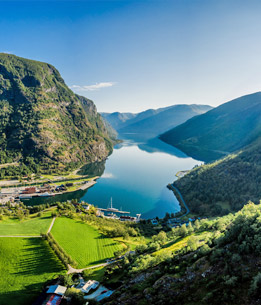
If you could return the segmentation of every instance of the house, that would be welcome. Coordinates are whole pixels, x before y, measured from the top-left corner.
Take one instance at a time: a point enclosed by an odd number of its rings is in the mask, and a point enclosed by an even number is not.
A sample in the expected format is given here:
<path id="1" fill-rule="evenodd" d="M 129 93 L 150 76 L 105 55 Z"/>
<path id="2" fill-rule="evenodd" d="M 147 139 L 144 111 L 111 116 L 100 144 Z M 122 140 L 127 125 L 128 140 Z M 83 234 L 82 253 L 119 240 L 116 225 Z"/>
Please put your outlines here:
<path id="1" fill-rule="evenodd" d="M 58 285 L 54 285 L 50 286 L 46 293 L 47 293 L 48 297 L 47 298 L 43 303 L 43 305 L 59 305 L 62 301 L 62 299 L 67 289 L 66 287 Z"/>
<path id="2" fill-rule="evenodd" d="M 62 296 L 64 295 L 67 289 L 66 287 L 58 285 L 54 285 L 50 286 L 47 292 L 47 294 L 56 294 Z"/>
<path id="3" fill-rule="evenodd" d="M 122 215 L 121 217 L 120 215 L 120 220 L 123 221 L 135 221 L 136 219 L 136 217 Z"/>
<path id="4" fill-rule="evenodd" d="M 99 286 L 99 282 L 94 280 L 89 280 L 89 282 L 88 280 L 82 288 L 81 291 L 85 293 L 90 293 L 88 292 L 92 289 L 94 290 Z"/>
<path id="5" fill-rule="evenodd" d="M 172 219 L 168 219 L 167 223 L 168 221 L 168 224 L 172 224 L 170 225 L 181 223 L 181 220 L 177 218 L 170 218 Z"/>
<path id="6" fill-rule="evenodd" d="M 82 206 L 85 210 L 89 210 L 90 209 L 90 205 L 83 204 Z"/>
<path id="7" fill-rule="evenodd" d="M 37 192 L 35 191 L 37 191 L 35 187 L 31 187 L 27 188 L 24 188 L 26 189 L 22 191 L 22 194 L 32 194 Z"/>
<path id="8" fill-rule="evenodd" d="M 158 221 L 156 219 L 152 219 L 151 221 L 152 225 L 158 225 Z"/>

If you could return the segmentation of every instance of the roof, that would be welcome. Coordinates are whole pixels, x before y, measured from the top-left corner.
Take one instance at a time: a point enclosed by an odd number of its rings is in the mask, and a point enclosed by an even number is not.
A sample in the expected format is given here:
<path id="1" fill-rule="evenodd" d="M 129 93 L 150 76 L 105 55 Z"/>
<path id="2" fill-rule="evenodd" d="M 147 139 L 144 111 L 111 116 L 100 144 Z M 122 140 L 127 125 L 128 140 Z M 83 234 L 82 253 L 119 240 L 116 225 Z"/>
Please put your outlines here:
<path id="1" fill-rule="evenodd" d="M 82 291 L 88 293 L 91 289 L 95 289 L 99 286 L 99 282 L 94 280 L 90 280 L 82 287 Z"/>
<path id="2" fill-rule="evenodd" d="M 61 303 L 62 297 L 58 295 L 52 294 L 51 294 L 49 298 L 50 299 L 45 300 L 47 301 L 43 303 L 46 305 L 59 305 Z"/>
<path id="3" fill-rule="evenodd" d="M 63 296 L 67 289 L 66 287 L 58 285 L 53 285 L 51 286 L 50 286 L 47 292 L 49 294 L 55 294 Z"/>

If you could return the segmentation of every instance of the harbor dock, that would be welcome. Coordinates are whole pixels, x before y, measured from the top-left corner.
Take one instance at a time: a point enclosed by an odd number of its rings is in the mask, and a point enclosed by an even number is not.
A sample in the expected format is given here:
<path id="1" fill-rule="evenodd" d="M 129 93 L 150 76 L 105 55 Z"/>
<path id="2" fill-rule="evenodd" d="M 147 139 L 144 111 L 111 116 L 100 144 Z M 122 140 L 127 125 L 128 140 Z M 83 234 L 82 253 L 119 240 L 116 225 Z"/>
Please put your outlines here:
<path id="1" fill-rule="evenodd" d="M 97 208 L 98 210 L 108 212 L 119 213 L 124 214 L 128 214 L 131 212 L 127 211 L 122 211 L 115 209 L 112 210 L 111 208 L 103 209 L 105 208 Z"/>

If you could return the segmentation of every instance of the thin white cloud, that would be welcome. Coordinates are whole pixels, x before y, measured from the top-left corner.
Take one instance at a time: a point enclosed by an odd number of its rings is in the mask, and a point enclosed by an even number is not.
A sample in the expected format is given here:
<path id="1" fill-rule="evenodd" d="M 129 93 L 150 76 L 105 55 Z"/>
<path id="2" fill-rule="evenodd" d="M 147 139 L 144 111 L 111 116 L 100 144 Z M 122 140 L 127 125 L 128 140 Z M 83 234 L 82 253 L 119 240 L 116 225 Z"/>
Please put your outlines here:
<path id="1" fill-rule="evenodd" d="M 115 83 L 117 82 L 101 82 L 91 85 L 84 85 L 86 86 L 74 85 L 70 86 L 70 89 L 78 91 L 96 91 L 105 88 L 111 87 L 117 84 Z"/>
<path id="2" fill-rule="evenodd" d="M 115 176 L 111 173 L 104 173 L 102 176 L 102 178 L 115 178 Z"/>

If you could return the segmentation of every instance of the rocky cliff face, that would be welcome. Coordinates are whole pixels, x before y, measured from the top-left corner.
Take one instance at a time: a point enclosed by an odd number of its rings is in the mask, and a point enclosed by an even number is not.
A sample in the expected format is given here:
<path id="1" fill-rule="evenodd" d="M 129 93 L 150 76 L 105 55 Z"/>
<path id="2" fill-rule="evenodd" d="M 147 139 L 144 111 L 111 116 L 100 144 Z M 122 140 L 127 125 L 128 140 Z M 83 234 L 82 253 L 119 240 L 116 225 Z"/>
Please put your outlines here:
<path id="1" fill-rule="evenodd" d="M 7 54 L 0 54 L 0 150 L 0 163 L 12 162 L 18 160 L 22 162 L 30 157 L 40 163 L 43 167 L 47 167 L 51 164 L 61 168 L 68 164 L 90 162 L 104 160 L 112 149 L 112 145 L 101 117 L 97 112 L 94 103 L 86 98 L 74 94 L 67 86 L 57 70 L 49 64 L 30 60 Z"/>

